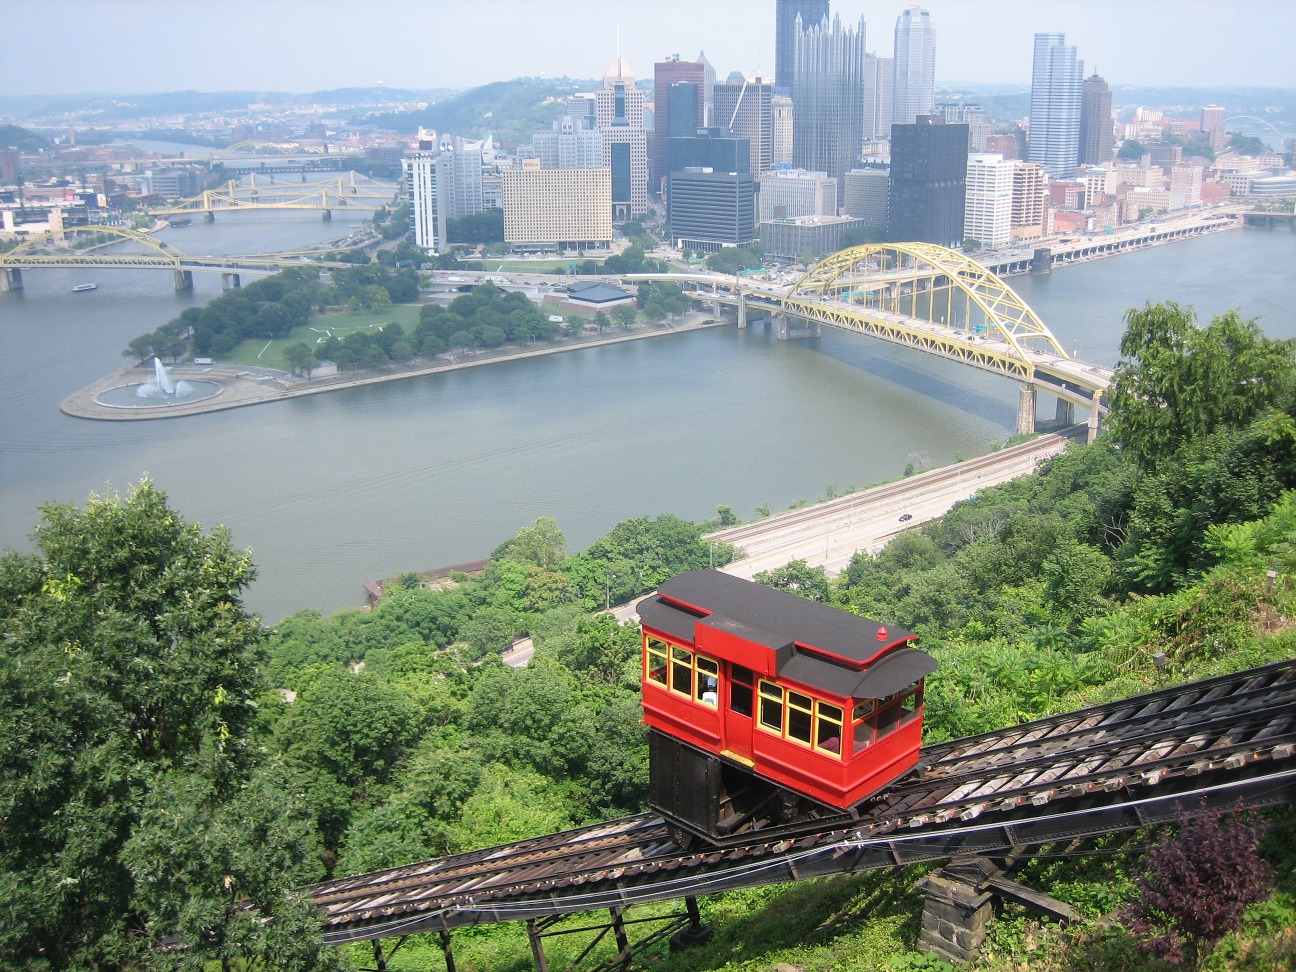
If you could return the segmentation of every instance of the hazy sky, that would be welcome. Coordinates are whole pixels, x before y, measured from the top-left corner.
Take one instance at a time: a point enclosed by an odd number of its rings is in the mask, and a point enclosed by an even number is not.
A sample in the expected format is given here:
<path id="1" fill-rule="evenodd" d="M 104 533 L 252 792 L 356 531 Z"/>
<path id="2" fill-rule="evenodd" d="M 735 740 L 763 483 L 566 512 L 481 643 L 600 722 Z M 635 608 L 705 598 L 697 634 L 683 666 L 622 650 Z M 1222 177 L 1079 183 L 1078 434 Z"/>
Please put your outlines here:
<path id="1" fill-rule="evenodd" d="M 703 49 L 722 78 L 732 70 L 773 72 L 775 0 L 283 0 L 0 0 L 5 50 L 0 62 L 0 92 L 7 94 L 135 93 L 189 89 L 299 92 L 377 83 L 408 88 L 465 87 L 526 75 L 601 77 L 618 44 L 637 77 L 651 77 L 653 62 L 675 53 L 691 60 Z M 1096 70 L 1113 85 L 1296 87 L 1291 45 L 1296 35 L 1296 4 L 1290 0 L 1066 0 L 938 0 L 927 5 L 937 26 L 937 85 L 962 82 L 1029 84 L 1034 32 L 1062 31 L 1084 61 L 1086 75 Z M 906 2 L 832 0 L 832 10 L 850 24 L 865 16 L 868 49 L 890 57 L 895 21 Z"/>

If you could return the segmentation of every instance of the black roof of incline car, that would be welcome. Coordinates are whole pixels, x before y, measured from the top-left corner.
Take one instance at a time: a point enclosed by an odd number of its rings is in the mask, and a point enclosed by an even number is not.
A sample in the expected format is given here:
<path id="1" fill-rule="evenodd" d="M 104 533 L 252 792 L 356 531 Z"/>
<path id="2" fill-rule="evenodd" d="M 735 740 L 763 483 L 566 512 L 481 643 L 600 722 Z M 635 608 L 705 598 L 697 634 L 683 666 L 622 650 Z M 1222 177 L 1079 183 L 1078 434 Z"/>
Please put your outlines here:
<path id="1" fill-rule="evenodd" d="M 852 697 L 883 698 L 937 669 L 936 660 L 919 649 L 897 647 L 917 636 L 900 628 L 892 628 L 833 607 L 712 570 L 694 570 L 662 582 L 656 595 L 642 600 L 637 610 L 644 625 L 696 645 L 698 624 L 730 632 L 769 648 L 777 656 L 777 673 L 810 686 Z M 894 649 L 862 671 L 858 667 L 890 649 Z"/>

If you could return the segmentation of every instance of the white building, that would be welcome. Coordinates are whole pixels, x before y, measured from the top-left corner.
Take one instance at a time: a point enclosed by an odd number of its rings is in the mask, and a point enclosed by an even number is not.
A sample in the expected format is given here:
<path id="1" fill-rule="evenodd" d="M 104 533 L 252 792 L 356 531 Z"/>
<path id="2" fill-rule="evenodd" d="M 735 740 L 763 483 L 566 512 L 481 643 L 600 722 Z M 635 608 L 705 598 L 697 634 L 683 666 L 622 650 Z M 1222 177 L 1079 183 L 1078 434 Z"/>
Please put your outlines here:
<path id="1" fill-rule="evenodd" d="M 771 132 L 772 150 L 771 161 L 774 166 L 791 165 L 793 154 L 794 107 L 790 97 L 775 94 L 771 100 Z"/>
<path id="2" fill-rule="evenodd" d="M 406 180 L 410 190 L 415 237 L 415 244 L 429 252 L 440 253 L 448 249 L 446 226 L 447 217 L 443 207 L 439 206 L 437 150 L 415 152 L 405 156 L 403 162 Z"/>
<path id="3" fill-rule="evenodd" d="M 815 215 L 835 216 L 837 212 L 837 180 L 822 172 L 814 172 L 798 169 L 769 171 L 760 177 L 759 220 L 763 222 Z"/>
<path id="4" fill-rule="evenodd" d="M 1012 235 L 1013 175 L 1016 162 L 991 153 L 977 153 L 968 156 L 964 221 L 964 236 L 978 240 L 984 249 L 995 249 L 1009 245 Z"/>
<path id="5" fill-rule="evenodd" d="M 506 169 L 502 174 L 504 205 L 505 241 L 515 248 L 564 251 L 583 251 L 610 247 L 613 235 L 611 176 L 608 168 L 546 169 L 538 168 Z"/>

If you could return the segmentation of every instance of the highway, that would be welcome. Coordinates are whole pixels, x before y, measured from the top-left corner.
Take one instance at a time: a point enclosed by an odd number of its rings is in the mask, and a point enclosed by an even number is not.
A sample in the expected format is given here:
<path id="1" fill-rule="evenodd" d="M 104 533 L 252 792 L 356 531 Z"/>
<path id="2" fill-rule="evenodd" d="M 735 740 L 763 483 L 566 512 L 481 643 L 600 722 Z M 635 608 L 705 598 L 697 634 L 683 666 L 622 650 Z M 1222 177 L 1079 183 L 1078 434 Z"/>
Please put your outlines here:
<path id="1" fill-rule="evenodd" d="M 813 567 L 823 566 L 830 577 L 842 571 L 857 552 L 875 553 L 898 534 L 944 515 L 958 502 L 967 499 L 980 490 L 1033 472 L 1040 463 L 1062 452 L 1070 440 L 1066 435 L 1048 434 L 983 456 L 921 473 L 894 482 L 706 535 L 705 539 L 738 547 L 740 558 L 718 569 L 745 579 L 800 559 Z M 530 638 L 519 641 L 501 656 L 509 667 L 526 667 L 535 652 Z M 620 623 L 637 621 L 637 599 L 610 609 Z M 1074 435 L 1083 436 L 1084 429 L 1077 429 Z"/>
<path id="2" fill-rule="evenodd" d="M 901 532 L 937 518 L 980 490 L 1031 473 L 1041 462 L 1064 450 L 1068 438 L 1050 434 L 986 455 L 811 506 L 708 534 L 706 539 L 731 544 L 740 550 L 741 558 L 719 569 L 746 579 L 797 560 L 824 567 L 830 576 L 841 572 L 859 550 L 874 553 Z"/>

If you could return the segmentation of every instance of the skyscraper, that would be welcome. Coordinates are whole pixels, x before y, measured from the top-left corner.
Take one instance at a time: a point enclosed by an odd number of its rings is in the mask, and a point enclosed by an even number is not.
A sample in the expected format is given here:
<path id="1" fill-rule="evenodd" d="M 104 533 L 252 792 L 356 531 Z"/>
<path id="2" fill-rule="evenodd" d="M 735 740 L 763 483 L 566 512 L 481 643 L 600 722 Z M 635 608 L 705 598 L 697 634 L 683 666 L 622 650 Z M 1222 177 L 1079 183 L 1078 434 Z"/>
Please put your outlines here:
<path id="1" fill-rule="evenodd" d="M 897 19 L 895 31 L 893 103 L 893 121 L 898 124 L 912 124 L 918 115 L 931 113 L 934 103 L 935 50 L 936 31 L 930 13 L 921 7 L 913 6 L 903 11 Z"/>
<path id="2" fill-rule="evenodd" d="M 1083 62 L 1077 58 L 1076 47 L 1066 45 L 1063 33 L 1036 33 L 1035 37 L 1032 81 L 1028 159 L 1040 165 L 1052 178 L 1069 178 L 1074 175 L 1078 161 L 1082 90 Z"/>
<path id="3" fill-rule="evenodd" d="M 650 162 L 650 177 L 654 191 L 658 191 L 665 177 L 666 139 L 677 134 L 691 134 L 705 123 L 705 97 L 706 65 L 700 61 L 685 61 L 675 56 L 655 63 L 653 97 L 654 121 Z M 670 94 L 671 86 L 681 82 L 694 83 L 695 106 L 686 119 L 677 119 L 672 109 L 683 106 L 671 102 Z M 684 127 L 686 121 L 687 131 L 676 130 Z"/>
<path id="4" fill-rule="evenodd" d="M 941 115 L 920 115 L 913 125 L 893 125 L 891 148 L 891 188 L 889 206 L 889 235 L 892 240 L 904 242 L 927 242 L 949 247 L 959 247 L 964 239 L 964 224 L 969 132 L 967 124 L 947 124 Z"/>
<path id="5" fill-rule="evenodd" d="M 983 249 L 996 249 L 1007 245 L 1011 238 L 1014 172 L 1017 164 L 1014 160 L 1005 160 L 998 154 L 978 153 L 968 156 L 965 203 L 964 230 L 965 238 L 977 239 Z"/>
<path id="6" fill-rule="evenodd" d="M 1095 74 L 1082 82 L 1082 89 L 1078 161 L 1080 165 L 1107 165 L 1111 162 L 1114 151 L 1114 139 L 1111 91 L 1103 78 Z"/>
<path id="7" fill-rule="evenodd" d="M 747 139 L 750 144 L 751 171 L 756 178 L 769 169 L 772 163 L 773 136 L 772 129 L 772 96 L 773 86 L 769 79 L 758 74 L 749 78 L 735 72 L 725 83 L 715 85 L 714 93 L 714 126 L 731 130 L 733 137 Z"/>
<path id="8" fill-rule="evenodd" d="M 889 140 L 894 108 L 894 59 L 866 54 L 864 67 L 865 79 L 864 112 L 862 131 L 863 141 L 868 142 Z"/>
<path id="9" fill-rule="evenodd" d="M 830 24 L 825 22 L 801 35 L 796 51 L 794 102 L 794 134 L 793 161 L 795 167 L 812 171 L 822 171 L 837 179 L 840 205 L 845 173 L 854 166 L 861 153 L 865 94 L 865 22 L 861 16 L 856 30 L 844 30 L 839 15 Z"/>
<path id="10" fill-rule="evenodd" d="M 579 116 L 566 115 L 553 123 L 551 132 L 536 133 L 532 141 L 532 150 L 544 169 L 563 168 L 598 168 L 604 165 L 603 143 L 601 133 L 589 127 L 587 119 Z"/>
<path id="11" fill-rule="evenodd" d="M 647 137 L 643 124 L 644 92 L 635 87 L 635 78 L 624 58 L 618 53 L 605 73 L 602 88 L 596 92 L 596 114 L 598 131 L 602 134 L 604 145 L 604 165 L 611 169 L 613 220 L 618 223 L 636 219 L 648 211 L 647 183 L 648 179 Z"/>
<path id="12" fill-rule="evenodd" d="M 791 94 L 794 87 L 797 34 L 796 18 L 800 17 L 802 31 L 815 27 L 829 16 L 829 0 L 776 0 L 776 46 L 775 83 L 781 89 Z"/>

